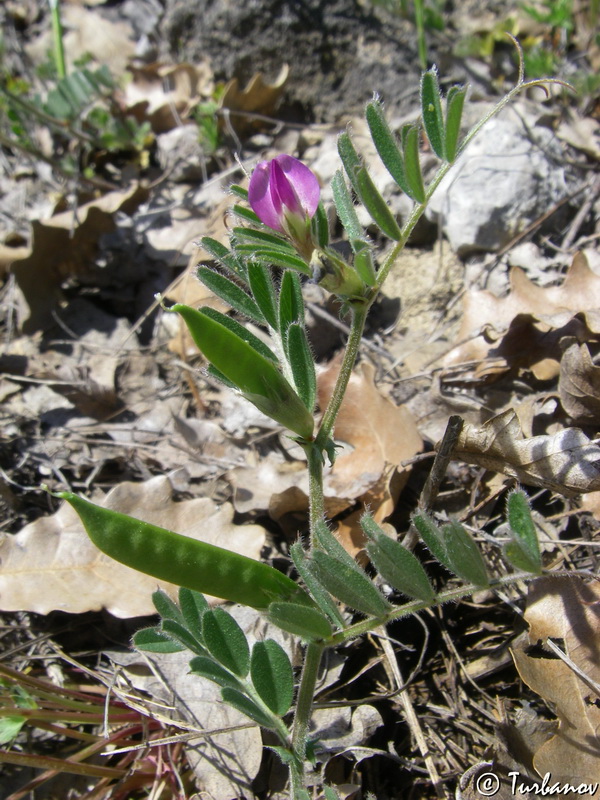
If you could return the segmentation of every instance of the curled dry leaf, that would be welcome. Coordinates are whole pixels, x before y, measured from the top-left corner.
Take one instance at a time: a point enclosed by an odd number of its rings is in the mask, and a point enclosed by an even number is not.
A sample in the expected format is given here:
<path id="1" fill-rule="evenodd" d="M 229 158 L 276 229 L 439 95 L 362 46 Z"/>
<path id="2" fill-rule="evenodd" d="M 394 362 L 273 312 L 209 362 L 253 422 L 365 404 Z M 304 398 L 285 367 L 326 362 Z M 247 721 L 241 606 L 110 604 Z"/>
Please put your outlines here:
<path id="1" fill-rule="evenodd" d="M 133 78 L 125 87 L 124 100 L 127 110 L 134 114 L 140 121 L 149 120 L 155 133 L 166 132 L 180 125 L 182 120 L 186 119 L 202 97 L 209 98 L 214 90 L 211 69 L 206 63 L 196 65 L 185 63 L 174 65 L 156 63 L 139 67 L 129 67 Z"/>
<path id="2" fill-rule="evenodd" d="M 553 435 L 544 435 L 524 438 L 516 412 L 509 409 L 492 418 L 480 427 L 468 424 L 464 426 L 453 454 L 462 460 L 515 478 L 522 483 L 546 488 L 567 496 L 600 490 L 600 443 L 587 437 L 579 428 L 567 428 Z"/>
<path id="3" fill-rule="evenodd" d="M 594 364 L 588 346 L 571 339 L 565 342 L 566 347 L 560 365 L 559 391 L 561 404 L 570 417 L 579 422 L 596 423 L 600 421 L 600 367 Z"/>
<path id="4" fill-rule="evenodd" d="M 530 281 L 521 269 L 514 267 L 510 274 L 510 291 L 506 297 L 498 298 L 489 291 L 470 290 L 464 295 L 462 324 L 457 338 L 462 343 L 449 352 L 444 361 L 446 367 L 472 362 L 479 362 L 475 369 L 475 379 L 483 379 L 490 375 L 486 361 L 494 361 L 494 375 L 500 375 L 512 366 L 526 366 L 531 368 L 539 379 L 548 379 L 557 376 L 560 357 L 559 340 L 565 335 L 578 333 L 580 328 L 585 327 L 596 333 L 600 330 L 600 277 L 592 271 L 584 253 L 580 252 L 575 255 L 563 282 L 559 286 L 541 287 Z M 572 320 L 578 314 L 579 320 Z"/>
<path id="5" fill-rule="evenodd" d="M 530 587 L 525 618 L 530 627 L 529 639 L 532 644 L 539 642 L 545 643 L 549 638 L 562 640 L 566 660 L 549 654 L 547 658 L 527 655 L 526 648 L 515 649 L 512 654 L 521 678 L 554 709 L 559 721 L 557 732 L 536 751 L 532 763 L 541 777 L 550 772 L 553 781 L 578 785 L 600 781 L 600 709 L 598 702 L 597 688 L 600 683 L 600 589 L 597 584 L 586 584 L 575 578 L 540 578 Z"/>
<path id="6" fill-rule="evenodd" d="M 175 597 L 176 587 L 135 571 L 114 561 L 97 549 L 85 532 L 78 516 L 66 502 L 53 516 L 40 518 L 14 535 L 5 535 L 0 545 L 0 608 L 5 611 L 26 610 L 44 614 L 54 610 L 78 613 L 105 608 L 116 616 L 125 618 L 155 613 L 150 594 L 159 586 Z M 265 539 L 264 529 L 257 525 L 238 526 L 233 524 L 233 507 L 228 504 L 216 505 L 210 498 L 198 498 L 181 502 L 172 501 L 173 488 L 168 477 L 158 476 L 140 484 L 125 482 L 114 487 L 100 503 L 107 507 L 191 537 L 233 550 L 253 558 L 258 558 Z"/>
<path id="7" fill-rule="evenodd" d="M 289 75 L 289 69 L 288 65 L 283 65 L 277 77 L 273 83 L 266 83 L 261 72 L 255 74 L 244 89 L 239 89 L 239 82 L 237 78 L 233 78 L 226 86 L 220 101 L 220 107 L 228 112 L 228 122 L 240 135 L 245 134 L 255 128 L 258 121 L 262 124 L 264 120 L 257 120 L 257 115 L 263 116 L 271 116 L 283 91 Z"/>
<path id="8" fill-rule="evenodd" d="M 148 196 L 148 189 L 137 184 L 122 191 L 111 192 L 72 211 L 63 212 L 45 220 L 37 220 L 32 222 L 32 243 L 30 253 L 24 258 L 14 259 L 11 268 L 30 314 L 25 320 L 20 320 L 24 331 L 28 333 L 43 327 L 52 321 L 52 312 L 61 298 L 61 285 L 67 278 L 85 275 L 93 264 L 101 235 L 112 231 L 115 227 L 114 215 L 119 211 L 130 215 Z"/>

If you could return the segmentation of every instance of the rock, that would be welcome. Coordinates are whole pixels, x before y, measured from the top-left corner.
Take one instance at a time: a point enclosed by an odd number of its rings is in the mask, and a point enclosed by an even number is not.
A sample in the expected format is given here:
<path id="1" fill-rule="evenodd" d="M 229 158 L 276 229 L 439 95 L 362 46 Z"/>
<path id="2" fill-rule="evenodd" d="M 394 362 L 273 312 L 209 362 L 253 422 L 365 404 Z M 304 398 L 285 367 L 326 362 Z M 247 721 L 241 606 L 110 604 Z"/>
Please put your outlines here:
<path id="1" fill-rule="evenodd" d="M 198 126 L 194 123 L 177 127 L 165 133 L 159 134 L 156 139 L 158 160 L 163 170 L 169 173 L 169 177 L 171 181 L 194 183 L 206 179 L 208 158 L 199 140 Z"/>
<path id="2" fill-rule="evenodd" d="M 563 165 L 563 157 L 561 148 L 552 131 L 547 128 L 528 123 L 512 114 L 491 120 L 478 135 L 443 180 L 433 197 L 426 214 L 440 224 L 453 250 L 463 257 L 475 252 L 499 250 L 515 236 L 570 193 Z"/>
<path id="3" fill-rule="evenodd" d="M 256 72 L 264 72 L 267 79 L 275 79 L 283 63 L 290 65 L 290 76 L 280 116 L 308 121 L 333 121 L 344 115 L 359 112 L 376 91 L 391 105 L 399 104 L 411 85 L 418 91 L 419 72 L 414 25 L 376 4 L 351 0 L 247 0 L 241 3 L 230 0 L 166 0 L 166 11 L 161 30 L 169 44 L 170 56 L 193 62 L 208 55 L 217 80 L 238 79 L 244 86 Z M 408 99 L 414 103 L 415 95 Z"/>

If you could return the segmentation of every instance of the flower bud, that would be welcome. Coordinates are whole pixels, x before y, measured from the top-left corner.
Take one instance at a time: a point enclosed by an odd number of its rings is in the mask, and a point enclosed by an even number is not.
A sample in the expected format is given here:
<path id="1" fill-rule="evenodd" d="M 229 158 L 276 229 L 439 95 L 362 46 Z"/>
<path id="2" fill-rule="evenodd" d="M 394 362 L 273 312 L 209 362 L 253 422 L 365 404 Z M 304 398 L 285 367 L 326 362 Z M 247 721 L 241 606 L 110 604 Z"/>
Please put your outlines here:
<path id="1" fill-rule="evenodd" d="M 300 161 L 288 155 L 282 154 L 271 160 L 259 163 L 252 174 L 249 185 L 248 196 L 251 207 L 265 225 L 286 235 L 294 245 L 301 256 L 309 262 L 314 248 L 312 239 L 310 222 L 318 207 L 320 195 L 319 183 L 313 172 Z"/>

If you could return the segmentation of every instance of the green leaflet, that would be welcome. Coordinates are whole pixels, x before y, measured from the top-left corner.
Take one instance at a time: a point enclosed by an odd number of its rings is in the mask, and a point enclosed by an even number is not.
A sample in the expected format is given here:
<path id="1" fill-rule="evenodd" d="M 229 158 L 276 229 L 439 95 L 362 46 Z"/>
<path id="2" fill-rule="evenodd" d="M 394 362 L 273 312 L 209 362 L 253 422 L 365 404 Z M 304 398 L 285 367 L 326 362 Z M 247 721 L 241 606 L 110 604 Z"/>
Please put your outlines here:
<path id="1" fill-rule="evenodd" d="M 253 685 L 261 699 L 273 713 L 281 717 L 289 711 L 293 700 L 294 692 L 294 677 L 291 663 L 287 654 L 277 642 L 271 639 L 255 642 L 252 650 L 250 672 Z"/>
<path id="2" fill-rule="evenodd" d="M 374 144 L 383 163 L 392 177 L 403 192 L 413 199 L 412 191 L 406 177 L 403 154 L 395 136 L 389 126 L 385 118 L 381 104 L 377 100 L 367 104 L 366 113 L 366 118 Z"/>
<path id="3" fill-rule="evenodd" d="M 446 103 L 445 144 L 445 156 L 447 161 L 451 163 L 455 160 L 458 148 L 458 143 L 463 109 L 467 91 L 467 87 L 452 87 L 448 92 Z"/>
<path id="4" fill-rule="evenodd" d="M 138 630 L 133 637 L 133 643 L 138 649 L 149 652 L 168 653 L 180 652 L 186 649 L 180 642 L 174 640 L 155 627 Z"/>
<path id="5" fill-rule="evenodd" d="M 296 323 L 292 323 L 289 327 L 285 338 L 286 354 L 292 373 L 295 388 L 299 396 L 308 410 L 312 412 L 315 406 L 317 391 L 316 371 L 313 358 L 304 327 Z"/>
<path id="6" fill-rule="evenodd" d="M 315 550 L 309 563 L 309 569 L 321 585 L 334 596 L 350 607 L 367 615 L 382 617 L 387 614 L 391 606 L 365 574 L 319 550 Z"/>
<path id="7" fill-rule="evenodd" d="M 395 241 L 401 240 L 401 230 L 387 203 L 382 196 L 371 179 L 366 167 L 362 166 L 356 170 L 356 177 L 357 193 L 364 206 L 373 220 L 388 237 Z"/>
<path id="8" fill-rule="evenodd" d="M 248 281 L 255 301 L 268 325 L 274 330 L 278 330 L 277 303 L 277 299 L 270 272 L 263 264 L 252 262 L 248 264 Z"/>
<path id="9" fill-rule="evenodd" d="M 240 678 L 246 677 L 250 668 L 250 652 L 248 642 L 242 629 L 233 617 L 222 608 L 218 606 L 205 612 L 202 618 L 202 633 L 204 642 L 211 655 L 217 662 Z"/>
<path id="10" fill-rule="evenodd" d="M 252 244 L 262 248 L 281 250 L 284 252 L 293 254 L 296 252 L 292 246 L 287 240 L 280 236 L 265 230 L 256 230 L 251 228 L 241 227 L 235 227 L 232 232 L 236 244 L 241 242 Z"/>
<path id="11" fill-rule="evenodd" d="M 338 216 L 347 234 L 350 241 L 356 240 L 365 239 L 365 233 L 359 222 L 352 198 L 348 189 L 342 172 L 339 169 L 334 175 L 331 183 L 334 202 Z"/>
<path id="12" fill-rule="evenodd" d="M 370 540 L 367 544 L 366 550 L 373 565 L 381 576 L 396 589 L 409 597 L 429 602 L 435 600 L 435 593 L 421 564 L 414 554 L 397 541 L 387 536 L 369 515 L 365 515 L 361 520 L 361 525 Z"/>
<path id="13" fill-rule="evenodd" d="M 309 561 L 300 542 L 295 542 L 290 549 L 290 555 L 299 574 L 319 608 L 327 618 L 337 625 L 342 628 L 346 625 L 343 617 L 336 604 L 330 594 L 317 579 L 311 570 Z M 324 638 L 324 634 L 320 632 L 316 633 L 317 638 Z M 283 630 L 289 630 L 283 624 L 282 626 Z M 310 631 L 306 638 L 312 638 Z M 298 635 L 305 636 L 299 630 Z M 320 623 L 316 621 L 317 629 Z"/>
<path id="14" fill-rule="evenodd" d="M 246 277 L 246 268 L 242 261 L 232 252 L 225 246 L 211 237 L 203 237 L 201 243 L 204 250 L 215 260 L 233 274 L 245 281 Z"/>
<path id="15" fill-rule="evenodd" d="M 421 85 L 421 105 L 424 128 L 432 148 L 435 153 L 440 159 L 444 160 L 446 156 L 444 122 L 442 111 L 441 98 L 436 69 L 433 68 L 422 74 Z"/>
<path id="16" fill-rule="evenodd" d="M 215 319 L 204 309 L 196 310 L 181 304 L 176 304 L 171 308 L 182 316 L 196 344 L 210 363 L 229 380 L 261 411 L 305 439 L 310 439 L 314 425 L 313 417 L 296 393 L 274 364 L 223 324 Z"/>
<path id="17" fill-rule="evenodd" d="M 212 291 L 229 305 L 243 315 L 252 320 L 260 324 L 264 324 L 264 318 L 259 308 L 254 300 L 241 288 L 235 283 L 226 277 L 207 267 L 200 267 L 198 270 L 198 278 Z"/>
<path id="18" fill-rule="evenodd" d="M 430 517 L 422 513 L 413 515 L 412 520 L 420 535 L 434 557 L 456 575 L 473 584 L 484 587 L 489 585 L 489 579 L 483 558 L 477 545 L 465 528 L 458 521 L 453 521 L 439 528 Z"/>
<path id="19" fill-rule="evenodd" d="M 236 251 L 241 254 L 245 254 L 254 260 L 260 261 L 265 264 L 293 270 L 307 275 L 311 274 L 308 266 L 304 260 L 290 251 L 289 254 L 284 248 L 278 249 L 270 247 L 263 247 L 250 243 L 241 243 L 236 245 Z"/>
<path id="20" fill-rule="evenodd" d="M 425 203 L 426 197 L 421 170 L 419 155 L 419 127 L 416 125 L 408 125 L 403 129 L 402 134 L 404 149 L 404 165 L 407 183 L 410 189 L 409 194 L 417 203 Z"/>
<path id="21" fill-rule="evenodd" d="M 274 602 L 269 607 L 267 614 L 269 620 L 281 629 L 298 636 L 307 641 L 315 641 L 328 638 L 332 632 L 332 627 L 327 618 L 318 610 L 293 603 L 283 602 Z"/>
<path id="22" fill-rule="evenodd" d="M 459 522 L 453 521 L 442 527 L 450 568 L 459 576 L 477 586 L 484 587 L 489 586 L 489 579 L 484 561 L 478 546 L 471 536 Z"/>
<path id="23" fill-rule="evenodd" d="M 279 328 L 284 346 L 287 333 L 291 325 L 295 324 L 304 325 L 304 304 L 301 286 L 299 278 L 297 274 L 290 271 L 285 271 L 282 277 L 279 293 L 278 315 L 279 319 Z"/>
<path id="24" fill-rule="evenodd" d="M 152 593 L 152 602 L 158 614 L 164 619 L 172 619 L 182 624 L 184 623 L 184 619 L 180 609 L 176 603 L 162 590 L 158 590 Z"/>
<path id="25" fill-rule="evenodd" d="M 514 491 L 509 495 L 507 503 L 507 520 L 514 538 L 512 542 L 506 544 L 503 549 L 506 557 L 514 567 L 537 574 L 542 573 L 542 561 L 537 533 L 527 497 L 522 491 Z"/>
<path id="26" fill-rule="evenodd" d="M 274 725 L 274 720 L 251 699 L 240 691 L 230 687 L 226 687 L 221 690 L 223 700 L 254 721 L 263 728 L 269 729 L 273 729 Z"/>
<path id="27" fill-rule="evenodd" d="M 199 655 L 204 655 L 206 652 L 205 648 L 202 646 L 184 625 L 171 619 L 163 619 L 161 624 L 160 631 L 178 641 L 188 649 Z"/>
<path id="28" fill-rule="evenodd" d="M 208 603 L 201 593 L 183 587 L 179 589 L 178 597 L 180 609 L 186 626 L 192 635 L 201 640 L 202 636 L 202 616 L 205 611 L 209 609 Z"/>
<path id="29" fill-rule="evenodd" d="M 351 184 L 358 196 L 359 190 L 356 179 L 356 175 L 362 164 L 361 160 L 353 144 L 349 134 L 345 132 L 338 137 L 338 152 L 343 165 Z"/>
<path id="30" fill-rule="evenodd" d="M 211 658 L 204 656 L 197 656 L 189 661 L 190 671 L 194 674 L 212 681 L 222 687 L 227 687 L 239 690 L 243 688 L 239 680 L 227 669 Z"/>
<path id="31" fill-rule="evenodd" d="M 311 231 L 314 239 L 320 248 L 326 248 L 329 244 L 329 222 L 326 211 L 322 202 L 320 201 L 316 212 L 311 222 Z"/>
<path id="32" fill-rule="evenodd" d="M 360 240 L 354 240 L 350 243 L 355 253 L 354 260 L 354 267 L 359 276 L 367 286 L 375 286 L 376 282 L 376 273 L 373 256 L 373 252 L 371 247 L 367 242 Z"/>

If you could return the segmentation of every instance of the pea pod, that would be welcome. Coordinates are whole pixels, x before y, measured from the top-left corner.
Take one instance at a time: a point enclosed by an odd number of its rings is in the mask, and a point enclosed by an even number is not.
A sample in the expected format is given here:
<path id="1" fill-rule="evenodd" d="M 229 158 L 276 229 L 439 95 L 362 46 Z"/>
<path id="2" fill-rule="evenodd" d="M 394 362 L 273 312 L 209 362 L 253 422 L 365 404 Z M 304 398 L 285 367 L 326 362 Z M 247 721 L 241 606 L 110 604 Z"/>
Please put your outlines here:
<path id="1" fill-rule="evenodd" d="M 242 394 L 264 413 L 306 439 L 311 439 L 314 425 L 313 416 L 285 378 L 273 363 L 227 327 L 221 324 L 208 313 L 182 304 L 176 304 L 171 308 L 182 316 L 196 344 L 210 363 L 230 381 L 238 387 Z"/>
<path id="2" fill-rule="evenodd" d="M 295 582 L 271 566 L 225 549 L 181 535 L 110 509 L 96 505 L 70 492 L 61 492 L 54 495 L 67 501 L 77 512 L 91 540 L 101 551 L 122 564 L 157 578 L 197 591 L 262 610 L 274 601 L 293 602 L 315 607 L 310 598 Z"/>

